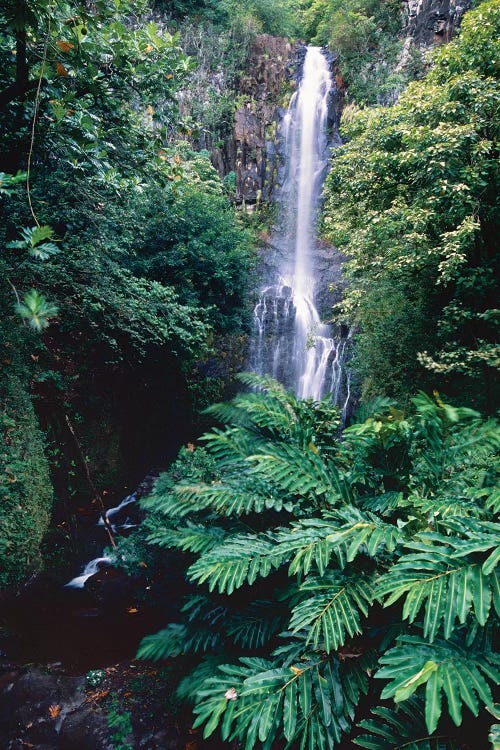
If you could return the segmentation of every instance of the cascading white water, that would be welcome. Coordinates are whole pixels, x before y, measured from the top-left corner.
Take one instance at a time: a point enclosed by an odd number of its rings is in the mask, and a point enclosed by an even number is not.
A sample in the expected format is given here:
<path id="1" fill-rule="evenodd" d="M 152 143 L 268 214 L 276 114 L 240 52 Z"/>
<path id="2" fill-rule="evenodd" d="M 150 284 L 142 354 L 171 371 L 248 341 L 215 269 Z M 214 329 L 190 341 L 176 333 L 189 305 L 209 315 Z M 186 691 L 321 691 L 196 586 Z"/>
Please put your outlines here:
<path id="1" fill-rule="evenodd" d="M 134 510 L 137 517 L 137 492 L 134 492 L 123 499 L 118 506 L 110 508 L 106 511 L 107 519 L 114 533 L 122 533 L 135 528 L 139 525 L 136 518 L 134 518 Z M 105 556 L 103 552 L 103 556 L 94 559 L 88 562 L 82 569 L 79 575 L 73 578 L 65 584 L 65 588 L 84 588 L 86 581 L 102 569 L 114 564 L 115 560 L 110 556 Z M 105 526 L 102 516 L 97 523 L 98 526 Z"/>
<path id="2" fill-rule="evenodd" d="M 98 572 L 103 568 L 111 565 L 113 561 L 111 557 L 105 556 L 96 558 L 88 562 L 83 568 L 80 574 L 72 579 L 68 583 L 64 584 L 66 588 L 83 588 L 87 580 Z"/>
<path id="3" fill-rule="evenodd" d="M 257 372 L 271 375 L 295 391 L 298 397 L 318 400 L 331 391 L 334 403 L 342 403 L 346 411 L 349 388 L 343 368 L 343 359 L 346 348 L 346 337 L 334 336 L 328 325 L 322 324 L 315 302 L 315 256 L 317 244 L 316 227 L 317 213 L 330 152 L 327 131 L 329 100 L 333 84 L 327 61 L 318 47 L 308 47 L 305 56 L 301 83 L 291 102 L 283 121 L 282 130 L 285 146 L 285 177 L 280 196 L 280 227 L 273 241 L 283 254 L 283 261 L 280 265 L 278 281 L 263 288 L 254 311 L 255 333 L 251 355 L 251 367 Z"/>

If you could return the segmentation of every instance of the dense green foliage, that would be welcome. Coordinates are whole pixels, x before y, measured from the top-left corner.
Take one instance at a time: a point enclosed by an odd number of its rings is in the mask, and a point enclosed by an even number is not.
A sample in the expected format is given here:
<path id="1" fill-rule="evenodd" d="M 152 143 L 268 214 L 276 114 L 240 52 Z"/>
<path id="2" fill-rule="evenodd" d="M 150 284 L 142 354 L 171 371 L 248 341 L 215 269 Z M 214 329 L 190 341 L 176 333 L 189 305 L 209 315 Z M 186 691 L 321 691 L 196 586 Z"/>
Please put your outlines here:
<path id="1" fill-rule="evenodd" d="M 379 1 L 362 0 L 310 0 L 305 2 L 304 27 L 306 35 L 314 44 L 325 45 L 340 55 L 339 67 L 346 85 L 349 100 L 370 105 L 390 101 L 403 89 L 406 82 L 417 74 L 419 69 L 418 53 L 413 51 L 411 63 L 403 70 L 397 70 L 398 55 L 401 49 L 400 35 L 402 26 L 402 18 L 399 4 L 386 0 Z"/>
<path id="2" fill-rule="evenodd" d="M 213 407 L 210 412 L 226 425 L 204 436 L 205 447 L 184 454 L 183 468 L 161 478 L 146 502 L 148 542 L 184 554 L 187 579 L 194 587 L 184 600 L 181 619 L 142 641 L 140 656 L 157 659 L 183 655 L 183 670 L 196 666 L 180 685 L 179 694 L 190 699 L 206 737 L 219 728 L 223 740 L 239 738 L 246 748 L 297 747 L 332 748 L 348 733 L 359 746 L 370 748 L 460 748 L 462 729 L 456 730 L 471 713 L 480 719 L 475 732 L 476 747 L 485 747 L 486 737 L 478 734 L 493 707 L 491 687 L 498 679 L 498 664 L 492 650 L 493 631 L 500 609 L 498 582 L 498 494 L 493 456 L 500 443 L 498 426 L 469 409 L 455 408 L 420 393 L 407 414 L 381 399 L 339 437 L 336 411 L 327 403 L 300 402 L 271 380 L 246 375 L 245 382 L 259 389 L 237 397 L 232 403 Z M 374 716 L 366 716 L 367 694 Z"/>
<path id="3" fill-rule="evenodd" d="M 177 108 L 176 93 L 197 65 L 180 48 L 180 36 L 153 19 L 147 2 L 48 3 L 24 0 L 4 3 L 0 11 L 3 32 L 0 37 L 0 153 L 1 247 L 1 292 L 4 303 L 0 323 L 1 386 L 18 377 L 22 394 L 37 391 L 37 407 L 52 441 L 64 442 L 52 452 L 70 454 L 56 466 L 75 464 L 74 452 L 88 454 L 108 481 L 121 462 L 120 456 L 108 457 L 108 446 L 97 442 L 91 432 L 126 429 L 125 404 L 118 401 L 126 379 L 140 378 L 153 367 L 165 374 L 162 390 L 177 389 L 177 403 L 188 405 L 189 380 L 199 357 L 206 357 L 217 334 L 243 327 L 246 288 L 252 263 L 252 235 L 241 227 L 207 152 L 195 153 L 184 143 L 188 129 Z M 67 419 L 87 422 L 81 429 L 84 445 L 77 448 L 67 428 Z M 41 445 L 42 438 L 32 414 L 31 433 Z M 34 560 L 41 533 L 32 536 Z M 155 409 L 158 396 L 151 392 L 151 409 Z M 164 420 L 176 410 L 165 405 Z M 68 485 L 69 477 L 58 476 L 59 485 Z M 31 329 L 43 334 L 34 342 Z M 8 348 L 14 345 L 18 351 L 15 359 Z M 75 471 L 84 471 L 80 458 Z M 47 513 L 44 494 L 39 500 Z M 42 473 L 33 483 L 47 479 Z"/>
<path id="4" fill-rule="evenodd" d="M 498 425 L 473 411 L 415 391 L 442 387 L 454 400 L 494 411 L 495 240 L 498 223 L 498 62 L 499 0 L 489 0 L 468 16 L 459 39 L 436 53 L 432 70 L 390 107 L 344 111 L 345 144 L 337 150 L 325 189 L 324 235 L 346 253 L 349 288 L 338 314 L 357 329 L 355 369 L 364 382 L 363 405 L 352 425 L 340 431 L 338 411 L 328 402 L 300 401 L 270 379 L 244 376 L 245 393 L 208 411 L 222 425 L 203 436 L 204 449 L 189 444 L 142 504 L 148 514 L 138 534 L 121 541 L 115 555 L 134 574 L 137 557 L 154 590 L 183 593 L 175 620 L 141 642 L 140 657 L 172 660 L 181 679 L 177 697 L 190 703 L 204 735 L 262 748 L 312 750 L 356 745 L 374 750 L 459 750 L 470 735 L 478 750 L 499 734 L 492 693 L 500 668 L 492 646 L 500 612 L 498 561 Z M 85 495 L 76 473 L 88 480 L 87 497 L 106 481 L 115 482 L 123 435 L 135 451 L 146 433 L 151 442 L 178 441 L 191 419 L 187 399 L 210 400 L 225 378 L 202 376 L 211 355 L 221 365 L 244 345 L 246 291 L 253 263 L 252 234 L 241 226 L 230 200 L 230 178 L 224 184 L 211 164 L 208 149 L 227 146 L 251 42 L 257 33 L 298 34 L 338 51 L 349 99 L 367 105 L 394 100 L 421 64 L 395 75 L 400 19 L 395 3 L 370 0 L 179 0 L 47 3 L 40 0 L 6 0 L 0 8 L 0 170 L 1 228 L 0 299 L 0 587 L 17 586 L 40 565 L 40 546 L 49 522 L 53 492 L 40 421 L 50 438 L 52 478 L 64 499 Z M 131 724 L 112 708 L 117 743 L 124 743 Z M 213 354 L 217 337 L 224 337 L 224 354 Z"/>
<path id="5" fill-rule="evenodd" d="M 44 444 L 26 385 L 17 376 L 8 376 L 0 381 L 0 562 L 0 588 L 19 584 L 28 572 L 34 571 L 40 566 L 39 550 L 44 535 L 48 527 L 53 496 L 48 463 L 44 453 Z M 11 351 L 16 345 L 16 341 L 10 341 Z"/>
<path id="6" fill-rule="evenodd" d="M 342 131 L 349 141 L 336 151 L 331 173 L 327 179 L 324 226 L 325 235 L 348 255 L 349 293 L 344 303 L 345 314 L 362 329 L 357 337 L 358 366 L 365 383 L 365 392 L 403 395 L 417 387 L 439 387 L 453 394 L 466 392 L 468 399 L 491 411 L 495 405 L 494 380 L 499 354 L 494 342 L 497 328 L 496 281 L 498 271 L 497 238 L 499 218 L 498 121 L 499 88 L 498 79 L 500 4 L 492 0 L 466 15 L 460 36 L 436 54 L 433 68 L 423 81 L 410 84 L 395 106 L 345 113 Z"/>
<path id="7" fill-rule="evenodd" d="M 271 34 L 279 36 L 293 36 L 300 26 L 300 16 L 301 4 L 300 0 L 176 0 L 172 2 L 165 0 L 155 0 L 154 4 L 156 8 L 176 19 L 183 19 L 187 17 L 193 22 L 212 23 L 222 29 L 250 24 L 257 32 Z"/>

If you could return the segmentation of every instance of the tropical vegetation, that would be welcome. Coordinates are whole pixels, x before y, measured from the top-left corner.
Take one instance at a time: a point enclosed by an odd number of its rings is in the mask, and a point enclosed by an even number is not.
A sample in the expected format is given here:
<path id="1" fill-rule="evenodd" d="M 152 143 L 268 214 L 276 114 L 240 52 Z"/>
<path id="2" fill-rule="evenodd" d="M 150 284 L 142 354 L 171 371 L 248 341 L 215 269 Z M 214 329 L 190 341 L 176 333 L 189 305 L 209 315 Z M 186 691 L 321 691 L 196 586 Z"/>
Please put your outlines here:
<path id="1" fill-rule="evenodd" d="M 357 421 L 339 435 L 337 411 L 327 402 L 300 401 L 270 379 L 245 375 L 243 382 L 254 389 L 209 410 L 224 426 L 203 436 L 203 446 L 159 480 L 153 493 L 145 502 L 147 542 L 182 554 L 189 587 L 178 620 L 143 641 L 138 655 L 151 659 L 179 658 L 187 672 L 177 691 L 194 704 L 195 726 L 203 725 L 205 738 L 217 730 L 224 741 L 238 739 L 245 748 L 298 747 L 333 748 L 347 733 L 357 745 L 370 748 L 460 748 L 461 724 L 477 717 L 476 736 L 495 710 L 492 691 L 500 675 L 492 641 L 500 612 L 498 580 L 498 474 L 492 459 L 500 444 L 498 425 L 470 409 L 453 407 L 437 396 L 416 395 L 405 413 L 383 398 L 362 410 Z"/>
<path id="2" fill-rule="evenodd" d="M 392 0 L 154 0 L 81 1 L 5 0 L 0 6 L 0 207 L 0 588 L 15 591 L 51 557 L 43 542 L 52 520 L 53 534 L 72 546 L 78 508 L 103 506 L 103 492 L 138 482 L 152 465 L 165 467 L 186 444 L 141 504 L 147 516 L 138 533 L 121 540 L 112 553 L 125 570 L 148 581 L 142 596 L 174 613 L 163 629 L 141 641 L 140 658 L 164 661 L 169 680 L 182 673 L 175 698 L 193 707 L 195 727 L 220 746 L 300 750 L 358 746 L 374 750 L 455 750 L 499 747 L 500 720 L 493 696 L 500 670 L 494 647 L 500 609 L 498 455 L 497 312 L 499 0 L 486 0 L 467 14 L 458 37 L 425 59 L 416 48 L 402 64 L 401 15 Z M 250 217 L 235 207 L 234 173 L 218 174 L 210 159 L 230 144 L 253 39 L 262 32 L 327 45 L 343 97 L 342 145 L 335 149 L 325 187 L 321 232 L 345 254 L 345 294 L 331 317 L 354 330 L 357 415 L 345 426 L 331 401 L 301 401 L 271 379 L 242 374 L 237 388 L 233 376 L 245 360 L 259 212 Z M 113 702 L 110 717 L 118 738 L 129 734 L 130 723 Z M 217 423 L 195 443 L 195 424 Z M 227 395 L 226 385 L 236 397 L 197 412 Z M 294 86 L 284 85 L 282 105 Z"/>
<path id="3" fill-rule="evenodd" d="M 499 220 L 498 119 L 499 91 L 498 77 L 500 10 L 497 0 L 491 0 L 465 16 L 460 36 L 434 54 L 434 66 L 422 81 L 412 82 L 393 107 L 344 112 L 342 133 L 349 141 L 336 151 L 325 189 L 324 231 L 327 238 L 344 250 L 348 257 L 349 291 L 343 303 L 345 317 L 359 326 L 357 366 L 367 394 L 382 393 L 402 397 L 416 387 L 441 389 L 491 412 L 498 406 L 497 375 L 498 368 L 496 282 L 498 275 L 497 229 Z"/>

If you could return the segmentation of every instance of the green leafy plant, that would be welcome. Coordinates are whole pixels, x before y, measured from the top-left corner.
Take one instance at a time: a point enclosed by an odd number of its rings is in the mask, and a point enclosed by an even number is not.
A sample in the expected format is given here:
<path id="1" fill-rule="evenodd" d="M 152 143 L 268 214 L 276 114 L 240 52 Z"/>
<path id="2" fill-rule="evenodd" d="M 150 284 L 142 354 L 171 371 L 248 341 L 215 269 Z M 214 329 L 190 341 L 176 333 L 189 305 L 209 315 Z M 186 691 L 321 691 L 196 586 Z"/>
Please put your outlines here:
<path id="1" fill-rule="evenodd" d="M 29 228 L 23 228 L 21 232 L 23 239 L 7 243 L 7 247 L 19 249 L 27 249 L 30 255 L 40 260 L 46 260 L 60 251 L 55 242 L 45 242 L 54 236 L 54 231 L 49 225 L 44 226 L 37 226 Z"/>
<path id="2" fill-rule="evenodd" d="M 23 302 L 17 303 L 15 307 L 16 312 L 24 319 L 28 321 L 30 326 L 39 332 L 48 326 L 50 319 L 56 316 L 58 312 L 57 306 L 47 301 L 44 295 L 40 294 L 37 290 L 33 289 L 24 295 Z"/>
<path id="3" fill-rule="evenodd" d="M 133 732 L 130 713 L 122 708 L 116 699 L 112 700 L 107 710 L 107 719 L 108 725 L 113 731 L 111 737 L 113 744 L 114 750 L 133 750 L 133 746 L 130 741 Z"/>
<path id="4" fill-rule="evenodd" d="M 498 661 L 492 649 L 492 634 L 500 613 L 497 563 L 499 526 L 493 513 L 498 501 L 492 464 L 500 443 L 500 432 L 495 421 L 483 421 L 477 413 L 422 394 L 413 399 L 413 409 L 406 414 L 385 400 L 364 409 L 363 419 L 339 434 L 336 411 L 326 402 L 299 401 L 271 379 L 248 375 L 241 377 L 253 390 L 209 410 L 224 426 L 205 435 L 202 455 L 212 458 L 208 475 L 164 476 L 143 505 L 150 512 L 145 526 L 149 544 L 177 551 L 185 560 L 187 581 L 193 587 L 184 600 L 180 620 L 142 642 L 138 655 L 147 659 L 177 658 L 194 671 L 181 682 L 180 694 L 194 702 L 195 726 L 204 726 L 205 738 L 218 730 L 223 741 L 238 739 L 247 748 L 273 746 L 327 748 L 340 743 L 346 734 L 362 747 L 460 748 L 460 739 L 451 726 L 462 726 L 465 714 L 484 717 L 494 709 L 491 687 L 499 677 Z M 356 729 L 355 720 L 368 692 L 373 702 L 373 719 L 365 718 Z M 417 719 L 408 726 L 403 717 L 415 711 Z"/>
<path id="5" fill-rule="evenodd" d="M 350 259 L 345 268 L 349 286 L 340 312 L 360 330 L 356 338 L 356 367 L 363 379 L 366 398 L 382 393 L 402 398 L 416 387 L 441 388 L 493 414 L 498 402 L 497 377 L 498 363 L 496 285 L 497 248 L 495 239 L 499 221 L 497 190 L 499 175 L 496 157 L 499 81 L 491 61 L 498 56 L 497 42 L 500 29 L 499 1 L 485 2 L 464 17 L 460 35 L 434 55 L 434 65 L 423 80 L 411 83 L 394 106 L 348 111 L 341 128 L 348 142 L 334 152 L 332 169 L 326 181 L 323 228 L 327 239 L 344 250 Z"/>

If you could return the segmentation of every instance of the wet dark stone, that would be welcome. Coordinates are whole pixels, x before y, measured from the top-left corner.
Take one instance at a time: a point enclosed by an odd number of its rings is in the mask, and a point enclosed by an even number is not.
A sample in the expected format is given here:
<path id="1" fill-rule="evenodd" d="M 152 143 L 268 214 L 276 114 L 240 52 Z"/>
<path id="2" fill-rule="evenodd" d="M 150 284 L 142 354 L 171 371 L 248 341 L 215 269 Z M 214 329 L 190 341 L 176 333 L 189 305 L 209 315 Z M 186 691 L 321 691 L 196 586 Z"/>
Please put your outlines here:
<path id="1" fill-rule="evenodd" d="M 113 750 L 114 745 L 111 739 L 112 731 L 109 727 L 106 717 L 100 710 L 85 706 L 68 715 L 62 724 L 59 739 L 59 750 Z"/>
<path id="2" fill-rule="evenodd" d="M 18 747 L 26 747 L 30 744 L 38 750 L 52 750 L 59 747 L 58 740 L 59 731 L 68 714 L 82 706 L 85 699 L 85 678 L 47 673 L 38 668 L 29 668 L 23 671 L 10 671 L 3 673 L 0 692 L 0 747 L 14 750 Z M 29 743 L 23 746 L 22 742 Z"/>

